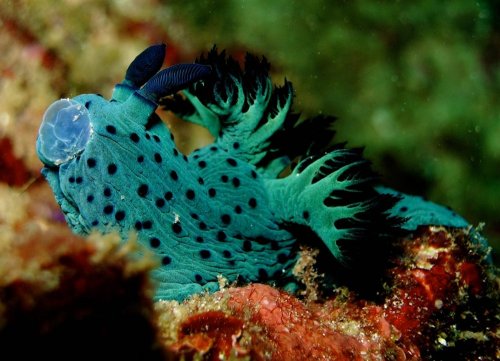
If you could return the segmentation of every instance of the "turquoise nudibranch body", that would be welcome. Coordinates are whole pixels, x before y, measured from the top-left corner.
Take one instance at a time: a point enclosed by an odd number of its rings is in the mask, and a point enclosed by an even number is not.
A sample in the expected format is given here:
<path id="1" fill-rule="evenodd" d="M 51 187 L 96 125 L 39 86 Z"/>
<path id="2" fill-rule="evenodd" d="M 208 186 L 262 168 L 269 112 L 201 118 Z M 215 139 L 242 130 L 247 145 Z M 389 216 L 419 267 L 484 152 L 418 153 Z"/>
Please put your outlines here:
<path id="1" fill-rule="evenodd" d="M 156 299 L 183 299 L 195 293 L 218 290 L 218 275 L 226 277 L 230 282 L 270 281 L 282 284 L 293 283 L 292 267 L 297 257 L 298 245 L 313 237 L 334 257 L 342 262 L 356 258 L 353 249 L 383 248 L 402 229 L 435 222 L 463 228 L 467 223 L 444 208 L 428 202 L 419 204 L 418 215 L 412 218 L 412 202 L 397 206 L 405 197 L 376 186 L 377 179 L 358 148 L 350 149 L 343 144 L 329 144 L 333 134 L 331 117 L 319 117 L 303 120 L 291 110 L 293 91 L 289 81 L 274 89 L 268 75 L 269 63 L 248 54 L 243 70 L 232 58 L 213 50 L 193 64 L 180 64 L 160 71 L 165 53 L 165 45 L 156 45 L 147 49 L 132 62 L 122 83 L 116 86 L 111 101 L 93 93 L 56 101 L 45 113 L 37 142 L 37 153 L 45 165 L 42 172 L 51 186 L 69 225 L 76 233 L 84 235 L 96 230 L 102 233 L 117 232 L 126 240 L 132 231 L 137 232 L 139 242 L 148 247 L 159 257 L 160 264 L 152 273 L 157 285 Z M 214 143 L 185 156 L 178 150 L 171 133 L 154 112 L 160 104 L 184 119 L 205 126 L 215 137 Z M 433 207 L 434 218 L 426 218 L 425 206 Z"/>

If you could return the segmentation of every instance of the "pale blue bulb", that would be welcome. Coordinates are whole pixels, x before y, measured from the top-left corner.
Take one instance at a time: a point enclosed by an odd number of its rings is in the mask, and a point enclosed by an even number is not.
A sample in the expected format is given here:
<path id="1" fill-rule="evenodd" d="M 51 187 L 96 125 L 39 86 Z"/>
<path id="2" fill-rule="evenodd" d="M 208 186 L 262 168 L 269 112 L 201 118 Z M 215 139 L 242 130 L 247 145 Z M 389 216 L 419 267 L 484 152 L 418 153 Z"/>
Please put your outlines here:
<path id="1" fill-rule="evenodd" d="M 41 159 L 47 164 L 57 166 L 70 160 L 82 152 L 89 140 L 92 133 L 92 129 L 88 110 L 82 104 L 70 99 L 60 99 L 50 105 L 44 114 L 37 141 L 37 151 Z"/>

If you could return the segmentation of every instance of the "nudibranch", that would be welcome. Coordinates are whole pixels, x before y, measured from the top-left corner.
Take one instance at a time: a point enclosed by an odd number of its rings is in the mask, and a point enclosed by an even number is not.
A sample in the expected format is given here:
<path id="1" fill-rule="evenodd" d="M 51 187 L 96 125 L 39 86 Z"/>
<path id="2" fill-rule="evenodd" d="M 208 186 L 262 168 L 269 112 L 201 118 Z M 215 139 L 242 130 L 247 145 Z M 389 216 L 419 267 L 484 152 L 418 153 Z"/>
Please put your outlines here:
<path id="1" fill-rule="evenodd" d="M 377 188 L 377 177 L 359 148 L 348 149 L 345 144 L 331 144 L 333 117 L 322 116 L 303 120 L 292 109 L 293 90 L 290 81 L 274 88 L 269 76 L 269 62 L 248 54 L 243 69 L 236 61 L 215 49 L 192 64 L 180 64 L 161 70 L 165 54 L 165 45 L 155 45 L 145 50 L 129 66 L 123 82 L 117 85 L 109 101 L 97 94 L 87 94 L 57 101 L 48 108 L 44 116 L 37 141 L 37 153 L 45 166 L 42 172 L 49 183 L 70 227 L 79 234 L 118 232 L 124 240 L 136 231 L 140 243 L 151 249 L 159 257 L 159 265 L 151 274 L 157 285 L 156 298 L 181 300 L 195 293 L 218 290 L 220 274 L 230 282 L 272 281 L 282 285 L 293 284 L 292 268 L 297 258 L 298 245 L 314 237 L 334 259 L 347 262 L 359 253 L 370 254 L 371 250 L 381 248 L 402 229 L 412 229 L 421 224 L 446 224 L 459 227 L 468 225 L 463 219 L 444 208 L 425 201 L 416 202 L 385 188 Z M 176 146 L 173 135 L 155 112 L 160 104 L 184 119 L 205 127 L 214 135 L 214 142 L 185 156 Z"/>

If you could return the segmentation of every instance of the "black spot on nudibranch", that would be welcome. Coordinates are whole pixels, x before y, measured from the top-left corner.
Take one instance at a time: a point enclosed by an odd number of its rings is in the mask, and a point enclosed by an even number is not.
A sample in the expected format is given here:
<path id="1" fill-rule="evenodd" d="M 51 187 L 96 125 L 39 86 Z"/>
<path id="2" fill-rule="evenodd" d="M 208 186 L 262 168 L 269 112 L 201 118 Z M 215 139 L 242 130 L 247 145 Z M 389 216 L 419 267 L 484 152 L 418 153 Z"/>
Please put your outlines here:
<path id="1" fill-rule="evenodd" d="M 94 158 L 91 158 L 87 159 L 87 166 L 90 168 L 94 168 L 96 165 L 96 160 Z"/>
<path id="2" fill-rule="evenodd" d="M 144 161 L 144 157 L 145 156 L 141 155 L 137 157 L 137 161 L 138 163 L 142 163 Z"/>
<path id="3" fill-rule="evenodd" d="M 251 208 L 256 208 L 257 206 L 257 202 L 255 198 L 250 198 L 248 203 Z"/>
<path id="4" fill-rule="evenodd" d="M 195 192 L 191 189 L 188 189 L 186 192 L 186 198 L 189 200 L 194 200 L 195 196 Z"/>
<path id="5" fill-rule="evenodd" d="M 88 195 L 87 198 L 87 202 L 91 203 L 92 201 L 93 203 L 94 197 L 93 195 L 92 195 Z"/>
<path id="6" fill-rule="evenodd" d="M 173 170 L 170 172 L 170 176 L 172 180 L 177 181 L 178 179 L 178 175 L 176 171 L 174 170 Z"/>
<path id="7" fill-rule="evenodd" d="M 233 145 L 233 149 L 235 149 L 235 150 L 239 149 L 240 145 L 238 142 L 234 142 Z"/>
<path id="8" fill-rule="evenodd" d="M 215 197 L 216 193 L 216 190 L 214 188 L 210 188 L 208 191 L 208 193 L 211 198 Z"/>
<path id="9" fill-rule="evenodd" d="M 267 271 L 265 269 L 261 268 L 258 270 L 259 278 L 262 280 L 267 280 L 269 276 L 268 275 Z"/>
<path id="10" fill-rule="evenodd" d="M 308 211 L 304 211 L 302 215 L 305 220 L 308 220 L 310 216 L 310 215 Z"/>
<path id="11" fill-rule="evenodd" d="M 148 132 L 147 134 L 146 132 L 145 136 L 148 141 L 149 139 L 150 141 L 151 137 Z"/>
<path id="12" fill-rule="evenodd" d="M 157 198 L 155 203 L 158 208 L 162 208 L 165 204 L 165 200 L 162 198 Z"/>
<path id="13" fill-rule="evenodd" d="M 204 243 L 204 241 L 203 237 L 199 236 L 196 237 L 196 242 L 200 243 Z"/>
<path id="14" fill-rule="evenodd" d="M 81 177 L 77 177 L 75 180 L 75 181 L 77 184 L 81 184 L 83 182 L 83 178 Z"/>
<path id="15" fill-rule="evenodd" d="M 122 210 L 120 210 L 115 213 L 115 219 L 118 221 L 120 221 L 124 219 L 125 217 L 125 212 Z"/>
<path id="16" fill-rule="evenodd" d="M 221 177 L 221 181 L 225 183 L 227 183 L 229 179 L 227 175 L 222 175 Z"/>
<path id="17" fill-rule="evenodd" d="M 240 178 L 235 177 L 232 179 L 232 183 L 235 188 L 239 187 L 241 183 L 239 179 Z"/>
<path id="18" fill-rule="evenodd" d="M 150 239 L 150 246 L 153 248 L 157 248 L 159 247 L 161 242 L 160 241 L 157 237 L 154 237 Z"/>
<path id="19" fill-rule="evenodd" d="M 175 148 L 173 148 L 173 154 L 176 158 L 179 154 L 179 153 L 177 149 Z"/>
<path id="20" fill-rule="evenodd" d="M 114 209 L 113 205 L 106 205 L 103 209 L 104 214 L 107 214 L 108 215 L 112 213 Z"/>
<path id="21" fill-rule="evenodd" d="M 104 189 L 103 194 L 106 197 L 110 197 L 111 195 L 111 189 L 107 187 L 107 188 Z"/>
<path id="22" fill-rule="evenodd" d="M 226 161 L 228 164 L 234 167 L 238 165 L 237 164 L 236 160 L 235 160 L 232 158 L 227 158 Z"/>
<path id="23" fill-rule="evenodd" d="M 148 185 L 144 184 L 142 184 L 138 187 L 137 192 L 137 194 L 141 197 L 145 197 L 148 193 L 149 189 Z"/>
<path id="24" fill-rule="evenodd" d="M 107 170 L 109 175 L 114 175 L 116 173 L 117 169 L 117 168 L 116 164 L 112 163 L 108 165 Z"/>
<path id="25" fill-rule="evenodd" d="M 160 154 L 159 153 L 155 153 L 154 155 L 154 159 L 157 163 L 161 163 L 162 162 L 162 158 Z"/>
<path id="26" fill-rule="evenodd" d="M 136 134 L 138 133 L 132 133 L 130 134 L 130 138 L 134 143 L 138 143 L 140 139 L 138 135 Z"/>
<path id="27" fill-rule="evenodd" d="M 182 232 L 182 227 L 180 223 L 178 222 L 174 222 L 172 225 L 172 231 L 176 234 L 178 234 Z"/>
<path id="28" fill-rule="evenodd" d="M 200 230 L 206 230 L 207 228 L 207 227 L 206 223 L 202 222 L 200 222 L 198 226 Z"/>
<path id="29" fill-rule="evenodd" d="M 221 221 L 226 225 L 230 224 L 231 220 L 231 219 L 230 215 L 226 214 L 223 214 L 221 217 Z"/>
<path id="30" fill-rule="evenodd" d="M 258 178 L 257 177 L 257 173 L 253 170 L 251 170 L 251 177 L 254 179 Z"/>
<path id="31" fill-rule="evenodd" d="M 400 211 L 403 212 L 407 212 L 408 211 L 408 207 L 404 206 L 400 208 Z"/>
<path id="32" fill-rule="evenodd" d="M 162 259 L 162 265 L 169 265 L 171 262 L 172 261 L 170 257 L 168 256 L 164 256 Z"/>
<path id="33" fill-rule="evenodd" d="M 160 138 L 156 135 L 153 135 L 153 140 L 154 138 L 155 142 L 159 143 L 160 142 Z"/>
<path id="34" fill-rule="evenodd" d="M 143 222 L 142 223 L 142 228 L 145 229 L 151 229 L 152 227 L 152 221 L 148 220 L 147 220 Z"/>
<path id="35" fill-rule="evenodd" d="M 71 176 L 71 178 L 70 176 L 68 180 L 70 183 L 74 183 L 75 181 L 75 177 Z"/>
<path id="36" fill-rule="evenodd" d="M 242 213 L 242 207 L 238 205 L 234 208 L 235 213 L 240 214 Z"/>
<path id="37" fill-rule="evenodd" d="M 204 168 L 208 165 L 207 164 L 206 162 L 202 160 L 203 161 L 199 161 L 198 163 L 198 165 L 200 168 Z"/>
<path id="38" fill-rule="evenodd" d="M 172 200 L 173 197 L 173 193 L 169 191 L 165 193 L 164 196 L 165 200 L 169 201 Z"/>
<path id="39" fill-rule="evenodd" d="M 201 282 L 203 279 L 201 275 L 197 274 L 195 274 L 195 281 L 197 282 Z"/>
<path id="40" fill-rule="evenodd" d="M 161 198 L 157 198 L 155 202 L 155 203 L 158 208 L 162 208 L 165 204 L 165 200 Z"/>
<path id="41" fill-rule="evenodd" d="M 246 252 L 248 252 L 252 250 L 252 245 L 251 241 L 247 240 L 246 239 L 243 243 L 243 250 Z"/>
<path id="42" fill-rule="evenodd" d="M 116 135 L 116 129 L 115 127 L 111 125 L 107 125 L 106 127 L 106 131 L 109 133 L 114 135 L 115 133 Z"/>
<path id="43" fill-rule="evenodd" d="M 227 237 L 225 233 L 225 232 L 220 230 L 219 232 L 218 230 L 217 237 L 218 241 L 222 241 L 220 242 L 226 241 Z"/>
<path id="44" fill-rule="evenodd" d="M 134 228 L 139 231 L 140 229 L 141 231 L 143 227 L 142 222 L 138 221 L 136 221 L 134 225 Z"/>
<path id="45" fill-rule="evenodd" d="M 230 251 L 226 250 L 223 251 L 223 256 L 226 258 L 230 258 L 232 255 Z"/>
<path id="46" fill-rule="evenodd" d="M 198 253 L 200 253 L 200 257 L 203 259 L 207 259 L 210 258 L 211 254 L 212 253 L 208 250 L 202 250 Z"/>

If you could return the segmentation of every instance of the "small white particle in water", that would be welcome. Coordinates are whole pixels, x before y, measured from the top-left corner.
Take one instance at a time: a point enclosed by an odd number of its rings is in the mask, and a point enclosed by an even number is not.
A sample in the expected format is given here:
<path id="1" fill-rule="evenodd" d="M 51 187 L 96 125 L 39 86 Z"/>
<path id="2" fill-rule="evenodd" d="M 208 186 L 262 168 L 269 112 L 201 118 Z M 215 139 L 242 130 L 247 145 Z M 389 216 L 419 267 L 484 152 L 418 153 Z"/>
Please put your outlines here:
<path id="1" fill-rule="evenodd" d="M 441 299 L 437 299 L 434 304 L 437 309 L 441 309 L 443 305 L 443 301 Z"/>
<path id="2" fill-rule="evenodd" d="M 437 341 L 439 341 L 437 342 L 443 346 L 447 346 L 447 342 L 446 339 L 442 338 L 443 337 L 438 337 Z"/>
<path id="3" fill-rule="evenodd" d="M 178 223 L 180 222 L 180 218 L 179 214 L 174 213 L 174 223 Z"/>

